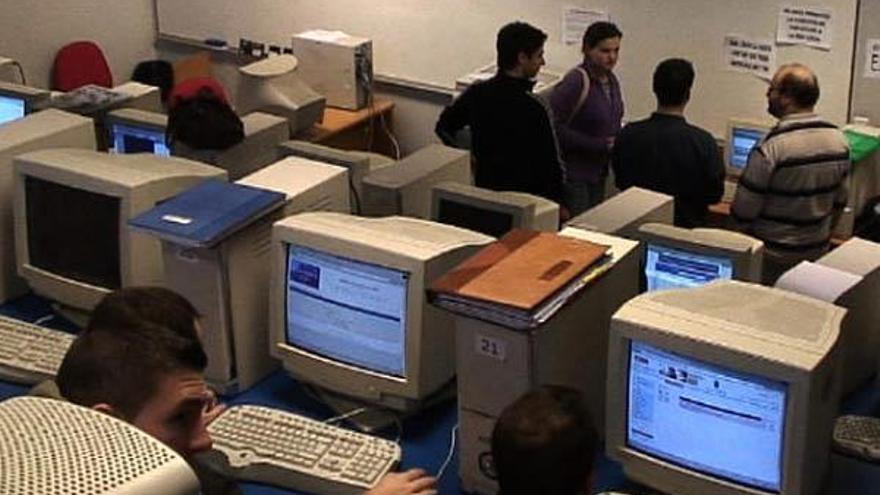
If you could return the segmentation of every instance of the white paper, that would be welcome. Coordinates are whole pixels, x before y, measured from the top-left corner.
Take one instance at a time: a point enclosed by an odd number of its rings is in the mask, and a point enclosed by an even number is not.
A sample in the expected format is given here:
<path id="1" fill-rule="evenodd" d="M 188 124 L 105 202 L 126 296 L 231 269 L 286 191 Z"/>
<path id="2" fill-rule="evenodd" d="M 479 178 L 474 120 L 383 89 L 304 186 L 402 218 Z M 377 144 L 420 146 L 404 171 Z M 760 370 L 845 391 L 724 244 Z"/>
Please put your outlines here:
<path id="1" fill-rule="evenodd" d="M 724 37 L 725 64 L 728 70 L 750 73 L 758 77 L 770 81 L 776 68 L 776 47 L 770 40 L 756 39 L 731 34 Z"/>
<path id="2" fill-rule="evenodd" d="M 807 261 L 803 261 L 782 275 L 775 283 L 775 287 L 808 296 L 828 302 L 833 303 L 845 292 L 861 281 L 862 277 L 846 272 Z"/>
<path id="3" fill-rule="evenodd" d="M 800 44 L 827 50 L 831 50 L 832 18 L 832 10 L 827 8 L 784 6 L 780 9 L 777 30 L 777 43 L 784 44 Z"/>
<path id="4" fill-rule="evenodd" d="M 566 45 L 580 44 L 584 33 L 587 28 L 591 24 L 598 21 L 608 21 L 609 17 L 607 13 L 601 11 L 572 6 L 564 6 L 562 18 L 562 43 Z"/>
<path id="5" fill-rule="evenodd" d="M 349 37 L 349 35 L 341 31 L 335 31 L 316 29 L 300 33 L 296 36 L 303 38 L 331 43 L 339 42 Z"/>
<path id="6" fill-rule="evenodd" d="M 864 72 L 864 77 L 871 78 L 880 79 L 880 39 L 868 39 L 865 46 L 866 58 Z"/>

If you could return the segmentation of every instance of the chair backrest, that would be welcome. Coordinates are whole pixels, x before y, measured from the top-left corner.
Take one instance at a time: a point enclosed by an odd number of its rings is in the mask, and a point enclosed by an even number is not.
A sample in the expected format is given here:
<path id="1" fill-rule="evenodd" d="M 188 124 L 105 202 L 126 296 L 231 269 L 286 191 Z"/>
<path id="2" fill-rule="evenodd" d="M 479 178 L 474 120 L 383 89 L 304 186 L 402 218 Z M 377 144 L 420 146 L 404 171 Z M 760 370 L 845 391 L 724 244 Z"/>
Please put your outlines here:
<path id="1" fill-rule="evenodd" d="M 53 65 L 52 84 L 53 89 L 61 91 L 70 91 L 88 84 L 92 84 L 109 88 L 113 86 L 112 74 L 104 54 L 98 45 L 90 41 L 77 41 L 66 45 L 57 52 Z"/>
<path id="2" fill-rule="evenodd" d="M 149 60 L 140 62 L 136 65 L 131 78 L 134 81 L 160 88 L 161 98 L 163 103 L 167 101 L 169 94 L 174 85 L 174 76 L 173 67 L 170 62 L 163 60 Z"/>

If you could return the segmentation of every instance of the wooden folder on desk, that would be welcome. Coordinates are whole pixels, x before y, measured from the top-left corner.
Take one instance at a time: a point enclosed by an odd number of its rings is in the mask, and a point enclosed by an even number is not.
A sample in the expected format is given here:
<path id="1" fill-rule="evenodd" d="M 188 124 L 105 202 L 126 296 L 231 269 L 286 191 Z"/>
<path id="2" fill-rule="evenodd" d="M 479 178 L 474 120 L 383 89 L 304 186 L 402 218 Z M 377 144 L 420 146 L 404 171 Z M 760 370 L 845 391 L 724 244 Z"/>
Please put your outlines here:
<path id="1" fill-rule="evenodd" d="M 561 236 L 554 233 L 514 230 L 481 251 L 439 279 L 431 288 L 435 293 L 449 295 L 508 306 L 529 312 L 536 308 L 544 301 L 561 290 L 603 257 L 609 247 L 582 240 Z"/>

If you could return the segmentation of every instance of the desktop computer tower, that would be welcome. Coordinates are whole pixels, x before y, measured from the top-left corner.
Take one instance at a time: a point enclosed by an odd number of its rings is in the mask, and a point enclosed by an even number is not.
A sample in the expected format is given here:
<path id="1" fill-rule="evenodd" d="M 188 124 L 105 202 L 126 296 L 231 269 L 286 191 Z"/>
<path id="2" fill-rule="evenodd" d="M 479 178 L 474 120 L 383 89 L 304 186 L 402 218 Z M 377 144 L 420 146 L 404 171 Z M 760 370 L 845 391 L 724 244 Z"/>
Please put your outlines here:
<path id="1" fill-rule="evenodd" d="M 320 94 L 326 96 L 326 105 L 352 110 L 357 110 L 367 106 L 373 78 L 372 59 L 372 41 L 367 38 L 357 37 L 334 31 L 313 30 L 294 35 L 292 42 L 294 54 L 299 61 L 298 72 L 303 81 Z"/>
<path id="2" fill-rule="evenodd" d="M 612 315 L 625 302 L 639 293 L 639 253 L 637 241 L 570 228 L 559 233 L 610 247 L 613 265 L 607 272 L 585 288 L 544 324 L 534 329 L 523 331 L 510 329 L 497 324 L 460 315 L 455 316 L 457 374 L 460 438 L 459 462 L 462 487 L 467 492 L 491 495 L 499 491 L 494 476 L 491 454 L 491 433 L 497 418 L 505 407 L 533 388 L 545 384 L 565 385 L 580 390 L 584 395 L 601 436 L 604 430 L 605 390 L 609 328 Z"/>

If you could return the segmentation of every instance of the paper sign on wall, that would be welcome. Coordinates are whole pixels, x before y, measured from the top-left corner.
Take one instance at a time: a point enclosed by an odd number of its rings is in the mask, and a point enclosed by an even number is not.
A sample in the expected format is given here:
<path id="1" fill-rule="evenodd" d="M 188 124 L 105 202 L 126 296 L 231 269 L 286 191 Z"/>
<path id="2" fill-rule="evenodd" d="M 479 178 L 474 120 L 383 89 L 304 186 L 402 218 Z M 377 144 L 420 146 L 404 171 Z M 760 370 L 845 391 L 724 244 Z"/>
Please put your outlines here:
<path id="1" fill-rule="evenodd" d="M 777 30 L 777 42 L 781 44 L 801 44 L 827 50 L 831 50 L 832 11 L 826 8 L 785 6 L 780 9 Z"/>
<path id="2" fill-rule="evenodd" d="M 866 42 L 866 60 L 864 72 L 864 77 L 871 78 L 880 79 L 880 39 L 868 39 Z"/>
<path id="3" fill-rule="evenodd" d="M 564 45 L 580 44 L 584 33 L 587 27 L 591 24 L 598 21 L 608 21 L 609 17 L 607 13 L 600 11 L 571 6 L 564 6 L 562 20 L 562 41 Z"/>
<path id="4" fill-rule="evenodd" d="M 776 67 L 776 52 L 775 45 L 769 40 L 757 40 L 735 35 L 727 35 L 724 40 L 725 64 L 728 70 L 750 73 L 765 80 L 771 79 Z"/>

